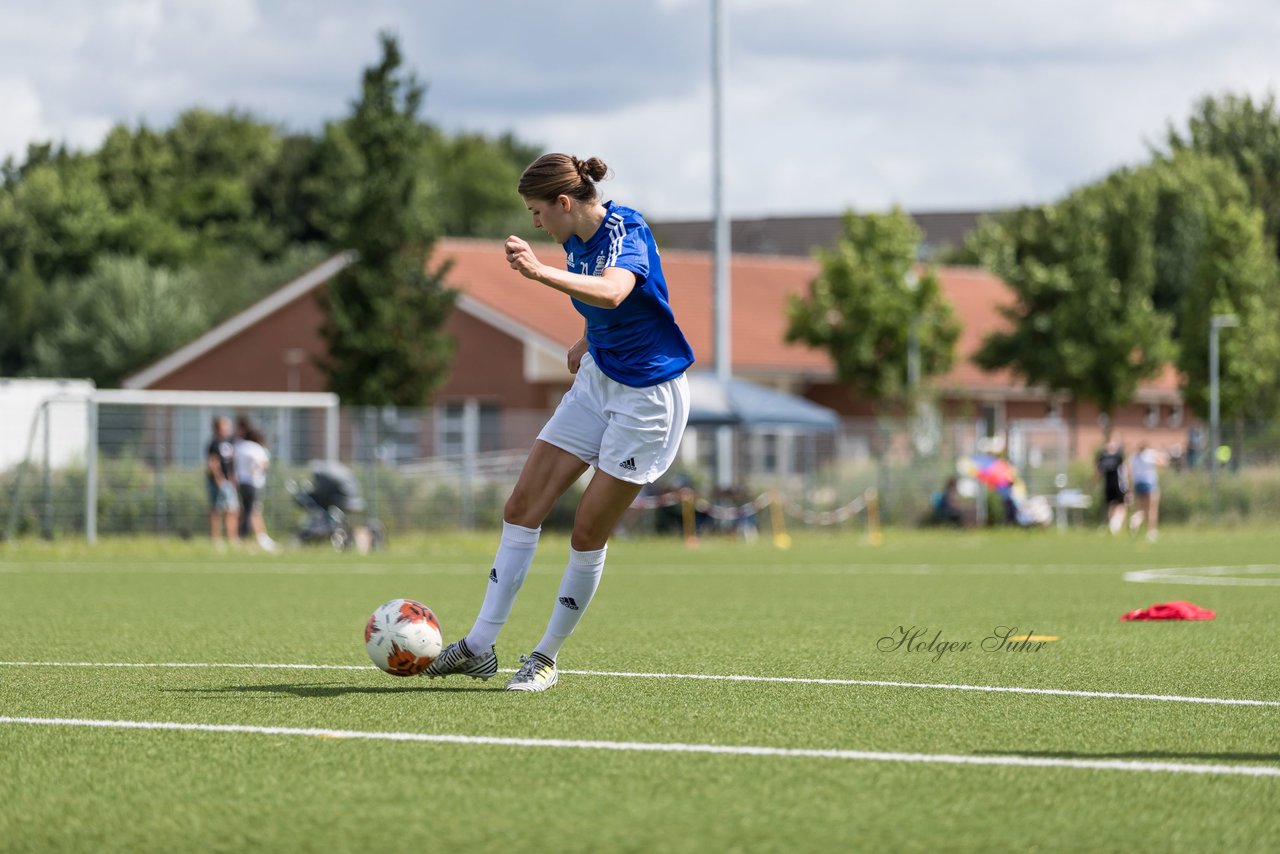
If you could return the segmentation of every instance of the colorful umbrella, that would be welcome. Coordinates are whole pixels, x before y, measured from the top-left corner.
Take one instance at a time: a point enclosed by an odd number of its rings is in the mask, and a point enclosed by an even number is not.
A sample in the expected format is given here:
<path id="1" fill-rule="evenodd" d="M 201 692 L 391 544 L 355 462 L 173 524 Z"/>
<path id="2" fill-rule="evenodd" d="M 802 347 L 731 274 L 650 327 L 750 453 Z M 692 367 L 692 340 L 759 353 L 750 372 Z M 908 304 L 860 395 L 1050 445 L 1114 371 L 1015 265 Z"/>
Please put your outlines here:
<path id="1" fill-rule="evenodd" d="M 984 454 L 974 454 L 961 459 L 956 467 L 962 476 L 970 477 L 995 489 L 1007 488 L 1018 480 L 1018 471 L 1007 459 Z"/>

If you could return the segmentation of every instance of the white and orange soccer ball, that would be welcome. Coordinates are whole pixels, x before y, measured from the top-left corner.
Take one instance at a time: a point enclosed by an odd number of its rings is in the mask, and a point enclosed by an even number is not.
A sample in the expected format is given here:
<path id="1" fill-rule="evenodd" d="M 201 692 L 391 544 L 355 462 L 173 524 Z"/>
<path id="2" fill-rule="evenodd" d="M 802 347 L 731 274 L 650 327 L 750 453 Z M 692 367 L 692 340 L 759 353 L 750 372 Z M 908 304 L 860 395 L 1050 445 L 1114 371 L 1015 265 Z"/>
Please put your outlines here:
<path id="1" fill-rule="evenodd" d="M 433 612 L 422 603 L 409 599 L 395 599 L 381 605 L 373 612 L 365 627 L 366 650 L 375 665 L 389 674 L 405 677 L 419 674 L 432 664 L 442 650 L 442 637 L 439 623 Z"/>

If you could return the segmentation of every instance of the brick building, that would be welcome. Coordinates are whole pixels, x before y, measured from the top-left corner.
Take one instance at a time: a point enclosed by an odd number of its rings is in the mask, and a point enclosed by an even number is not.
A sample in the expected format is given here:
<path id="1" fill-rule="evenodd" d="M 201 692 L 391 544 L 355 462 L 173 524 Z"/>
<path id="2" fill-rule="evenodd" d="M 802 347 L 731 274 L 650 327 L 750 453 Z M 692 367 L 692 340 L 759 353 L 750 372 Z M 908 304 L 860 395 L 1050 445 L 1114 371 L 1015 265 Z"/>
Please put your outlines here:
<path id="1" fill-rule="evenodd" d="M 582 320 L 563 295 L 520 277 L 509 269 L 499 241 L 444 238 L 437 243 L 432 264 L 447 258 L 453 262 L 448 281 L 461 295 L 445 329 L 457 340 L 456 362 L 434 402 L 445 423 L 478 413 L 485 449 L 522 447 L 573 380 L 565 365 L 564 352 L 582 334 Z M 325 381 L 315 363 L 323 348 L 318 290 L 353 259 L 344 253 L 334 257 L 190 343 L 124 380 L 127 388 L 230 390 L 323 391 Z M 804 292 L 819 270 L 812 258 L 739 254 L 732 256 L 732 356 L 735 375 L 822 403 L 853 419 L 871 414 L 872 407 L 835 382 L 831 362 L 824 352 L 784 341 L 786 297 Z M 1011 302 L 1013 294 L 1001 280 L 978 268 L 942 267 L 938 271 L 944 297 L 952 304 L 962 328 L 955 365 L 947 374 L 931 380 L 943 417 L 979 420 L 990 435 L 1001 435 L 1011 423 L 1056 416 L 1073 421 L 1077 455 L 1089 454 L 1100 442 L 1099 412 L 1090 404 L 1075 406 L 1043 389 L 1029 387 L 1004 371 L 984 372 L 971 361 L 984 336 L 1005 324 L 998 308 Z M 662 254 L 674 310 L 704 369 L 713 368 L 712 257 L 709 252 L 670 250 Z M 1187 431 L 1175 373 L 1171 369 L 1140 388 L 1136 401 L 1116 414 L 1117 427 L 1160 444 L 1183 443 Z M 547 264 L 563 263 L 558 247 L 538 243 L 537 252 Z M 449 440 L 436 435 L 434 451 L 448 450 Z"/>

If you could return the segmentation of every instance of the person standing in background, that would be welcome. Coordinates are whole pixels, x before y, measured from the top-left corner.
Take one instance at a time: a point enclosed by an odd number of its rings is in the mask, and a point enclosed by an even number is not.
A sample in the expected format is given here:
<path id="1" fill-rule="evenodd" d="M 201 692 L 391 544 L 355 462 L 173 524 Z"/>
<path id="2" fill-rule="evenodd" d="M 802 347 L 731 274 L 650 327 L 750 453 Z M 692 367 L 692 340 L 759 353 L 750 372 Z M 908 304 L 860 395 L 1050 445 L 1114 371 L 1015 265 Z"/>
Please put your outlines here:
<path id="1" fill-rule="evenodd" d="M 238 534 L 241 539 L 248 537 L 251 529 L 250 518 L 254 502 L 254 488 L 252 484 L 252 463 L 247 446 L 247 438 L 250 428 L 250 422 L 246 416 L 241 415 L 236 417 L 234 437 L 232 442 L 234 451 L 233 460 L 237 491 L 241 512 L 239 517 Z"/>
<path id="2" fill-rule="evenodd" d="M 266 473 L 270 463 L 270 457 L 265 446 L 265 439 L 261 431 L 246 424 L 244 436 L 235 442 L 235 465 L 241 503 L 240 536 L 245 539 L 252 534 L 260 547 L 269 552 L 277 551 L 277 544 L 267 535 L 262 507 L 266 484 Z"/>
<path id="3" fill-rule="evenodd" d="M 220 415 L 213 420 L 214 435 L 207 449 L 206 483 L 210 508 L 210 531 L 212 541 L 221 548 L 226 548 L 221 536 L 221 530 L 225 529 L 226 542 L 234 546 L 239 544 L 240 506 L 234 471 L 234 449 L 230 419 Z"/>
<path id="4" fill-rule="evenodd" d="M 1095 473 L 1102 480 L 1108 528 L 1113 535 L 1119 533 L 1124 525 L 1128 496 L 1127 492 L 1126 461 L 1122 443 L 1118 437 L 1110 433 L 1104 447 L 1097 455 Z"/>
<path id="5" fill-rule="evenodd" d="M 1131 517 L 1129 523 L 1131 532 L 1136 534 L 1145 520 L 1147 528 L 1146 537 L 1148 541 L 1155 542 L 1158 537 L 1158 518 L 1160 494 L 1158 476 L 1158 468 L 1167 464 L 1169 459 L 1167 455 L 1151 446 L 1144 440 L 1140 444 L 1130 463 L 1137 508 Z"/>

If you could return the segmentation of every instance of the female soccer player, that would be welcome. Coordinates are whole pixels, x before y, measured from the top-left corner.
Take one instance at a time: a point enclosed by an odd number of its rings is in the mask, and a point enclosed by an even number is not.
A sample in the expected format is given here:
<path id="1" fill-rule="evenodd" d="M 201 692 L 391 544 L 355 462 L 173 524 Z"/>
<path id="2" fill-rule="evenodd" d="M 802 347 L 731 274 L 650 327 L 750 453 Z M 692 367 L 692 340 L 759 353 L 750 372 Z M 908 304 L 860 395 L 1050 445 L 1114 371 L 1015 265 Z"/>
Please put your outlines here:
<path id="1" fill-rule="evenodd" d="M 499 670 L 494 646 L 532 561 L 543 521 L 555 502 L 590 466 L 596 470 L 576 509 L 569 559 L 545 635 L 506 686 L 509 691 L 544 691 L 557 683 L 556 656 L 589 605 L 601 578 L 609 535 L 644 485 L 658 479 L 674 461 L 688 418 L 688 386 L 684 375 L 695 356 L 675 321 L 656 244 L 646 223 L 637 211 L 599 198 L 596 185 L 609 172 L 604 162 L 557 153 L 541 156 L 524 171 L 517 188 L 538 227 L 564 246 L 567 271 L 543 265 L 525 241 L 512 235 L 505 243 L 506 260 L 523 277 L 566 294 L 586 321 L 585 335 L 567 351 L 567 365 L 576 380 L 538 437 L 504 509 L 503 531 L 479 614 L 468 635 L 447 647 L 424 675 L 435 677 L 459 673 L 486 680 Z"/>

